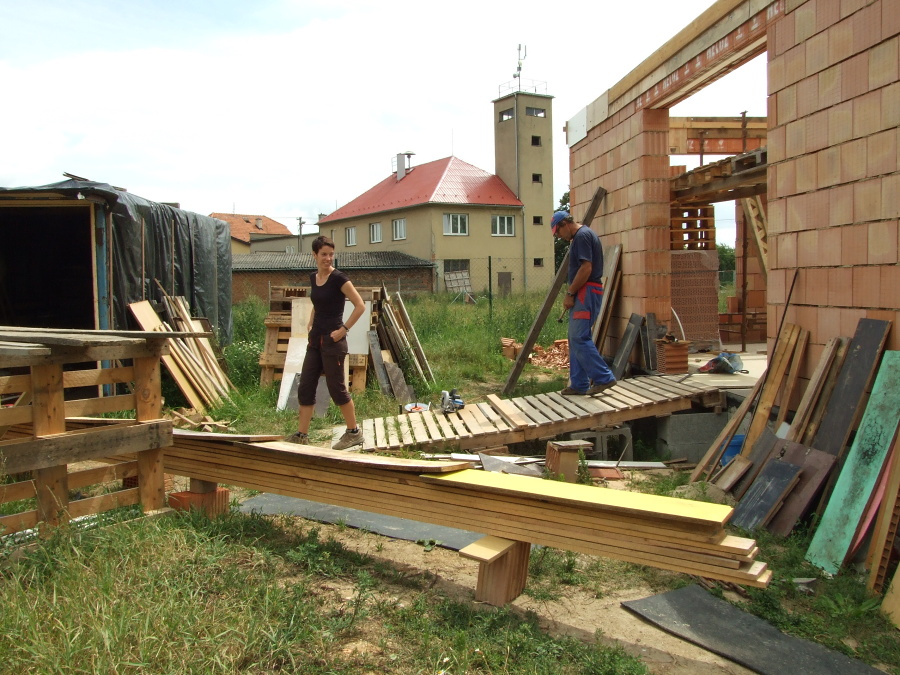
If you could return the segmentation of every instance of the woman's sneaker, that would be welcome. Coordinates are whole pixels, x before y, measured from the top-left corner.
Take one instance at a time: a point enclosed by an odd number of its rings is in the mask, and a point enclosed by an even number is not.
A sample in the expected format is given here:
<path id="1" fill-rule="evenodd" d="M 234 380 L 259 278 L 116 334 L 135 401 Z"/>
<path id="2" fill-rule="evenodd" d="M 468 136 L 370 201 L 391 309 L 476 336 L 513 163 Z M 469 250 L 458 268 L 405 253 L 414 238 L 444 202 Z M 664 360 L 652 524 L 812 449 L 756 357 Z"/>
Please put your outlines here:
<path id="1" fill-rule="evenodd" d="M 358 429 L 354 432 L 347 430 L 332 448 L 336 450 L 343 450 L 363 443 L 363 435 L 361 429 Z"/>

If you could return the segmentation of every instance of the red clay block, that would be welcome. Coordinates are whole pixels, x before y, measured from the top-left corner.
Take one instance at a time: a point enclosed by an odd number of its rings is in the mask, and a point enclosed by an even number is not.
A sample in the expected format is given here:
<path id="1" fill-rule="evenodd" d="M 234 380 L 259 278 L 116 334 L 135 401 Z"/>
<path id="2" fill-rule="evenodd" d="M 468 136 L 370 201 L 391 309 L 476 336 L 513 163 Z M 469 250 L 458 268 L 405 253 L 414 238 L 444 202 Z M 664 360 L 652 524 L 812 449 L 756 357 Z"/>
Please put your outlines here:
<path id="1" fill-rule="evenodd" d="M 796 117 L 803 117 L 812 114 L 818 110 L 818 75 L 813 75 L 805 78 L 795 85 L 796 89 Z"/>
<path id="2" fill-rule="evenodd" d="M 841 236 L 841 262 L 842 266 L 852 266 L 868 264 L 868 227 L 865 223 L 856 225 L 850 225 L 840 228 Z"/>
<path id="3" fill-rule="evenodd" d="M 794 34 L 794 40 L 795 44 L 803 43 L 813 36 L 817 32 L 816 25 L 816 2 L 803 2 L 798 4 L 797 10 L 791 14 L 795 17 Z"/>
<path id="4" fill-rule="evenodd" d="M 898 224 L 896 220 L 873 222 L 868 224 L 868 264 L 896 264 L 898 260 Z"/>
<path id="5" fill-rule="evenodd" d="M 827 283 L 828 291 L 826 304 L 833 307 L 849 307 L 852 303 L 852 290 L 853 268 L 849 267 L 829 268 Z"/>
<path id="6" fill-rule="evenodd" d="M 816 161 L 817 189 L 824 189 L 836 185 L 840 182 L 840 147 L 828 147 L 815 154 Z"/>
<path id="7" fill-rule="evenodd" d="M 853 52 L 853 25 L 850 19 L 845 18 L 827 29 L 829 41 L 829 59 L 830 63 L 835 64 L 845 60 L 851 56 Z"/>
<path id="8" fill-rule="evenodd" d="M 817 340 L 826 340 L 832 337 L 837 337 L 841 335 L 841 309 L 833 308 L 819 308 L 817 314 L 817 328 L 816 332 Z M 854 334 L 851 331 L 850 335 Z"/>
<path id="9" fill-rule="evenodd" d="M 786 196 L 796 194 L 797 190 L 796 175 L 796 170 L 797 160 L 787 160 L 778 164 L 771 169 L 775 174 L 775 179 L 774 184 L 777 196 Z"/>
<path id="10" fill-rule="evenodd" d="M 860 308 L 869 308 L 878 306 L 880 291 L 879 287 L 880 281 L 880 270 L 878 266 L 861 266 L 852 268 L 853 272 L 853 306 Z"/>
<path id="11" fill-rule="evenodd" d="M 896 310 L 900 310 L 900 266 L 896 265 L 884 265 L 880 266 L 880 289 L 878 306 L 884 308 L 892 308 Z"/>
<path id="12" fill-rule="evenodd" d="M 798 282 L 798 286 L 802 286 L 803 292 L 803 300 L 798 300 L 798 302 L 804 302 L 812 305 L 823 306 L 828 304 L 828 274 L 832 271 L 828 268 L 807 268 L 801 277 L 802 285 Z"/>
<path id="13" fill-rule="evenodd" d="M 818 231 L 819 265 L 829 267 L 837 267 L 842 265 L 840 249 L 842 237 L 841 228 L 823 228 Z M 816 222 L 822 222 L 823 218 L 816 218 Z"/>
<path id="14" fill-rule="evenodd" d="M 837 145 L 842 143 L 851 139 L 853 127 L 852 102 L 843 102 L 828 109 L 829 145 Z"/>
<path id="15" fill-rule="evenodd" d="M 855 308 L 840 309 L 840 332 L 836 335 L 854 335 L 858 323 L 861 318 L 865 318 L 867 310 Z"/>
<path id="16" fill-rule="evenodd" d="M 869 52 L 869 86 L 874 89 L 897 81 L 900 76 L 898 69 L 898 60 L 900 37 L 896 37 L 883 43 L 874 46 Z"/>
<path id="17" fill-rule="evenodd" d="M 774 261 L 778 268 L 795 268 L 797 265 L 797 233 L 786 233 L 778 236 L 774 243 L 775 260 Z"/>
<path id="18" fill-rule="evenodd" d="M 826 31 L 812 36 L 804 43 L 806 50 L 806 64 L 808 73 L 811 75 L 815 74 L 827 68 L 831 64 L 828 58 L 828 35 Z"/>
<path id="19" fill-rule="evenodd" d="M 807 134 L 806 145 L 806 152 L 811 153 L 823 149 L 829 145 L 828 138 L 828 122 L 829 116 L 827 111 L 821 111 L 810 116 L 807 122 L 806 129 Z"/>
<path id="20" fill-rule="evenodd" d="M 882 178 L 882 208 L 881 219 L 891 219 L 900 217 L 900 200 L 897 195 L 900 195 L 900 173 L 896 173 Z"/>
<path id="21" fill-rule="evenodd" d="M 883 1 L 877 4 L 881 4 L 881 21 L 882 39 L 886 39 L 891 36 L 896 35 L 900 32 L 900 12 L 897 11 L 897 6 L 895 2 L 881 0 Z M 896 330 L 891 332 L 897 334 L 898 331 Z"/>
<path id="22" fill-rule="evenodd" d="M 895 128 L 900 126 L 900 82 L 896 82 L 881 89 L 881 128 L 886 129 Z"/>
<path id="23" fill-rule="evenodd" d="M 841 176 L 842 182 L 850 182 L 862 179 L 866 176 L 867 162 L 867 158 L 866 154 L 867 148 L 866 139 L 860 138 L 841 145 L 841 163 L 842 167 Z"/>
<path id="24" fill-rule="evenodd" d="M 866 1 L 860 9 L 853 17 L 853 31 L 854 35 L 853 50 L 857 53 L 865 52 L 878 43 L 882 41 L 881 28 L 881 8 L 878 3 Z M 888 0 L 889 4 L 894 0 Z"/>
<path id="25" fill-rule="evenodd" d="M 769 119 L 775 119 L 778 125 L 786 124 L 797 119 L 798 115 L 798 90 L 797 92 L 798 85 L 792 85 L 783 89 L 773 96 L 776 102 L 775 104 L 776 116 Z"/>
<path id="26" fill-rule="evenodd" d="M 860 138 L 881 131 L 881 120 L 882 116 L 881 105 L 881 95 L 880 91 L 872 91 L 858 97 L 853 100 L 853 131 L 854 137 Z"/>
<path id="27" fill-rule="evenodd" d="M 869 70 L 869 64 L 868 53 L 864 52 L 853 57 L 845 61 L 841 64 L 842 71 L 841 76 L 841 96 L 843 100 L 850 100 L 868 92 L 869 88 L 868 78 Z"/>
<path id="28" fill-rule="evenodd" d="M 840 64 L 830 67 L 820 72 L 818 76 L 819 108 L 824 109 L 836 105 L 842 102 L 841 93 L 841 78 L 842 70 Z"/>
<path id="29" fill-rule="evenodd" d="M 816 189 L 818 180 L 817 173 L 817 157 L 813 154 L 807 154 L 799 157 L 796 161 L 796 192 L 808 192 Z"/>
<path id="30" fill-rule="evenodd" d="M 780 125 L 768 130 L 767 134 L 768 150 L 768 161 L 770 164 L 782 161 L 786 158 L 786 126 Z"/>
<path id="31" fill-rule="evenodd" d="M 853 205 L 853 184 L 847 184 L 838 186 L 827 191 L 827 195 L 829 203 L 829 226 L 842 225 L 847 225 L 854 222 Z"/>
<path id="32" fill-rule="evenodd" d="M 785 15 L 774 24 L 774 39 L 771 44 L 774 50 L 774 55 L 780 55 L 786 52 L 798 44 L 795 26 L 796 14 L 792 12 Z"/>
<path id="33" fill-rule="evenodd" d="M 786 144 L 785 148 L 786 158 L 790 158 L 805 154 L 806 150 L 806 119 L 800 119 L 786 125 Z"/>
<path id="34" fill-rule="evenodd" d="M 792 84 L 802 80 L 807 74 L 806 65 L 806 53 L 805 46 L 801 44 L 794 47 L 785 53 L 785 84 Z"/>
<path id="35" fill-rule="evenodd" d="M 892 129 L 874 134 L 867 138 L 867 176 L 871 177 L 896 172 L 898 166 L 897 129 Z"/>
<path id="36" fill-rule="evenodd" d="M 194 509 L 205 511 L 208 516 L 212 517 L 226 513 L 229 508 L 229 490 L 219 486 L 214 492 L 204 493 L 197 493 L 188 491 L 171 493 L 168 498 L 168 503 L 171 508 L 181 511 L 187 511 Z"/>
<path id="37" fill-rule="evenodd" d="M 815 266 L 820 264 L 820 256 L 818 246 L 818 230 L 806 230 L 798 233 L 797 248 L 797 265 L 802 268 Z"/>
<path id="38" fill-rule="evenodd" d="M 854 184 L 854 216 L 856 221 L 861 222 L 873 221 L 879 218 L 881 214 L 881 180 L 877 178 L 867 180 L 858 182 Z M 870 230 L 870 251 L 871 249 L 871 232 Z"/>

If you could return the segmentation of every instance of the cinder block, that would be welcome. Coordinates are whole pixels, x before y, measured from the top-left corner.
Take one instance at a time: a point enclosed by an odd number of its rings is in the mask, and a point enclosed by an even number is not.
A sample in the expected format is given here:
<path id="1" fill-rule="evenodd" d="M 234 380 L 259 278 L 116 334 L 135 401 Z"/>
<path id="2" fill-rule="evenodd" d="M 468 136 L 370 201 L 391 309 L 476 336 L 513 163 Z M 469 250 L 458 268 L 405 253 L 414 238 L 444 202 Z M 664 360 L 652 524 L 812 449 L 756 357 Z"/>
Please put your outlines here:
<path id="1" fill-rule="evenodd" d="M 186 511 L 193 509 L 204 511 L 210 517 L 221 515 L 227 512 L 229 508 L 229 490 L 219 486 L 214 492 L 203 493 L 189 492 L 175 492 L 168 495 L 168 505 L 175 510 Z"/>
<path id="2" fill-rule="evenodd" d="M 853 133 L 855 138 L 861 138 L 881 131 L 881 120 L 882 116 L 881 105 L 881 92 L 876 90 L 862 95 L 853 99 Z"/>
<path id="3" fill-rule="evenodd" d="M 860 138 L 841 145 L 841 167 L 842 165 L 841 178 L 842 182 L 851 182 L 863 179 L 866 175 L 867 165 L 867 143 L 865 138 Z"/>
<path id="4" fill-rule="evenodd" d="M 674 457 L 686 456 L 689 462 L 698 462 L 705 454 L 729 419 L 728 413 L 705 413 L 675 414 L 659 419 L 657 426 L 657 438 L 658 450 L 667 451 Z"/>
<path id="5" fill-rule="evenodd" d="M 898 167 L 897 128 L 870 135 L 867 139 L 867 176 L 872 177 L 896 172 Z"/>
<path id="6" fill-rule="evenodd" d="M 868 263 L 873 265 L 884 264 L 896 264 L 898 260 L 898 225 L 896 220 L 868 223 Z"/>
<path id="7" fill-rule="evenodd" d="M 853 303 L 853 268 L 849 267 L 840 267 L 830 269 L 827 279 L 827 287 L 828 291 L 826 305 L 834 307 L 850 307 Z"/>
<path id="8" fill-rule="evenodd" d="M 852 268 L 853 272 L 853 306 L 860 308 L 866 308 L 877 307 L 880 294 L 879 283 L 880 285 L 880 270 L 878 266 L 869 265 L 867 266 L 861 266 Z"/>

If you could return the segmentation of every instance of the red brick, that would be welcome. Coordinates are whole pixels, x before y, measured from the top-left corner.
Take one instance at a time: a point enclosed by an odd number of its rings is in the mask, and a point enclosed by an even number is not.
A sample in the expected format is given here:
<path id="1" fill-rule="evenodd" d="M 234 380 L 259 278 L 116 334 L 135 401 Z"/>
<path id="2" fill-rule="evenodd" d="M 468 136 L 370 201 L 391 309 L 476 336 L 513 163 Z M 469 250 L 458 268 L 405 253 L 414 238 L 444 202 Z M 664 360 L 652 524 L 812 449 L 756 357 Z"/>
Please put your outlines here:
<path id="1" fill-rule="evenodd" d="M 898 59 L 900 38 L 896 37 L 888 41 L 873 47 L 869 53 L 869 86 L 873 89 L 887 85 L 898 80 Z"/>
<path id="2" fill-rule="evenodd" d="M 819 248 L 818 253 L 820 261 L 819 265 L 830 267 L 842 266 L 841 253 L 841 241 L 842 239 L 841 228 L 825 228 L 818 231 L 818 244 Z M 822 223 L 824 219 L 820 218 L 816 218 L 813 222 L 818 223 Z"/>
<path id="3" fill-rule="evenodd" d="M 817 317 L 816 335 L 818 340 L 827 340 L 832 337 L 836 337 L 841 335 L 840 327 L 841 327 L 841 310 L 834 308 L 818 308 Z"/>
<path id="4" fill-rule="evenodd" d="M 898 167 L 897 129 L 892 129 L 869 136 L 867 140 L 867 176 L 871 177 L 896 172 Z M 899 196 L 895 195 L 895 199 Z"/>
<path id="5" fill-rule="evenodd" d="M 878 307 L 887 308 L 900 309 L 900 265 L 884 265 L 880 267 L 880 291 L 878 303 Z M 897 327 L 895 326 L 895 332 L 897 332 Z"/>
<path id="6" fill-rule="evenodd" d="M 853 111 L 852 102 L 845 102 L 834 106 L 828 110 L 829 145 L 837 145 L 851 139 L 853 130 Z"/>
<path id="7" fill-rule="evenodd" d="M 842 185 L 835 188 L 828 190 L 829 212 L 829 226 L 842 225 L 846 225 L 854 222 L 853 203 L 853 189 L 852 185 Z"/>
<path id="8" fill-rule="evenodd" d="M 826 148 L 815 155 L 816 160 L 817 188 L 822 189 L 837 185 L 840 181 L 840 175 L 841 171 L 840 162 L 840 147 L 833 146 Z"/>
<path id="9" fill-rule="evenodd" d="M 869 63 L 868 52 L 857 55 L 845 61 L 841 65 L 841 96 L 843 100 L 850 100 L 868 92 L 869 88 L 868 76 L 869 72 Z"/>
<path id="10" fill-rule="evenodd" d="M 868 264 L 868 226 L 865 224 L 851 225 L 840 228 L 841 233 L 842 265 L 847 266 L 863 265 Z"/>
<path id="11" fill-rule="evenodd" d="M 858 308 L 877 307 L 879 298 L 880 270 L 878 266 L 869 265 L 868 266 L 853 267 L 853 306 Z"/>
<path id="12" fill-rule="evenodd" d="M 873 264 L 896 264 L 898 260 L 898 222 L 893 220 L 870 223 L 868 227 L 868 263 Z"/>
<path id="13" fill-rule="evenodd" d="M 849 307 L 852 303 L 852 293 L 853 289 L 852 282 L 853 277 L 852 272 L 853 268 L 849 267 L 838 267 L 829 270 L 828 281 L 827 305 L 835 307 Z"/>
<path id="14" fill-rule="evenodd" d="M 857 222 L 866 222 L 875 220 L 879 218 L 881 214 L 881 182 L 878 178 L 857 182 L 854 186 L 854 217 Z"/>
<path id="15" fill-rule="evenodd" d="M 860 138 L 877 132 L 881 130 L 881 120 L 882 116 L 881 103 L 881 95 L 880 91 L 873 91 L 858 97 L 853 100 L 853 134 L 854 138 Z"/>
<path id="16" fill-rule="evenodd" d="M 842 182 L 850 182 L 862 179 L 866 176 L 867 164 L 867 144 L 865 139 L 858 139 L 841 145 L 841 178 Z"/>
<path id="17" fill-rule="evenodd" d="M 853 53 L 853 25 L 850 19 L 845 18 L 827 29 L 829 41 L 829 63 L 836 64 L 850 57 Z"/>
<path id="18" fill-rule="evenodd" d="M 229 490 L 219 486 L 214 492 L 204 493 L 197 493 L 188 491 L 171 493 L 168 497 L 169 506 L 176 510 L 187 511 L 194 509 L 205 511 L 209 517 L 225 514 L 229 509 Z"/>

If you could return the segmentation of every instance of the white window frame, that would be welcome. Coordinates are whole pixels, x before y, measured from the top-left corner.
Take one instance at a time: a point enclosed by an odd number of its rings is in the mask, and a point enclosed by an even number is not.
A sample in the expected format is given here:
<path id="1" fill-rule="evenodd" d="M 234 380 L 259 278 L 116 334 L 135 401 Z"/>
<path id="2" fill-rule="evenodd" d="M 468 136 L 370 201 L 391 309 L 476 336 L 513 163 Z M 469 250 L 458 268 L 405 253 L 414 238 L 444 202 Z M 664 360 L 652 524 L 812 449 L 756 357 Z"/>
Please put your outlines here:
<path id="1" fill-rule="evenodd" d="M 511 215 L 491 215 L 491 236 L 515 236 L 515 216 Z"/>
<path id="2" fill-rule="evenodd" d="M 345 229 L 345 244 L 347 247 L 356 246 L 356 226 L 352 226 Z"/>
<path id="3" fill-rule="evenodd" d="M 394 241 L 403 240 L 407 239 L 406 221 L 405 217 L 392 220 L 392 236 Z"/>
<path id="4" fill-rule="evenodd" d="M 443 232 L 445 236 L 468 236 L 468 214 L 452 213 L 446 213 L 443 219 Z"/>
<path id="5" fill-rule="evenodd" d="M 378 243 L 382 242 L 382 233 L 381 222 L 369 223 L 370 243 Z"/>
<path id="6" fill-rule="evenodd" d="M 526 116 L 530 116 L 542 118 L 546 117 L 546 109 L 542 108 L 532 107 L 526 107 Z"/>

